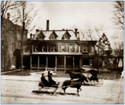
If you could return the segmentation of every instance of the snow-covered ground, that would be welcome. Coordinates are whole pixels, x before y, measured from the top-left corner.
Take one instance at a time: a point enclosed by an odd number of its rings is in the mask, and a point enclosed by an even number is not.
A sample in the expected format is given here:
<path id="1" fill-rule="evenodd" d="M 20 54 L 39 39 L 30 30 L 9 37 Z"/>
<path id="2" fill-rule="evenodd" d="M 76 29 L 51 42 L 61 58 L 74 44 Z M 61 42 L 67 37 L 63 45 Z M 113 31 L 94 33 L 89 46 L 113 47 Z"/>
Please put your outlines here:
<path id="1" fill-rule="evenodd" d="M 68 88 L 66 91 L 67 94 L 66 95 L 60 94 L 58 94 L 54 96 L 51 94 L 44 93 L 36 94 L 31 91 L 36 90 L 38 90 L 38 83 L 40 79 L 41 73 L 32 73 L 32 75 L 28 76 L 18 76 L 2 75 L 1 78 L 2 78 L 1 83 L 2 81 L 1 90 L 1 103 L 4 104 L 15 104 L 20 103 L 22 104 L 27 103 L 31 104 L 32 103 L 70 103 L 96 104 L 98 103 L 101 104 L 114 104 L 123 103 L 124 101 L 124 84 L 123 79 L 111 80 L 104 80 L 104 84 L 100 87 L 92 86 L 82 86 L 82 91 L 80 91 L 80 95 L 79 97 L 75 94 L 77 93 L 75 88 Z M 67 79 L 70 79 L 68 78 L 54 77 L 54 80 L 62 82 Z M 54 91 L 51 89 L 47 89 L 45 90 L 49 92 Z M 63 93 L 63 91 L 61 90 L 59 91 Z"/>

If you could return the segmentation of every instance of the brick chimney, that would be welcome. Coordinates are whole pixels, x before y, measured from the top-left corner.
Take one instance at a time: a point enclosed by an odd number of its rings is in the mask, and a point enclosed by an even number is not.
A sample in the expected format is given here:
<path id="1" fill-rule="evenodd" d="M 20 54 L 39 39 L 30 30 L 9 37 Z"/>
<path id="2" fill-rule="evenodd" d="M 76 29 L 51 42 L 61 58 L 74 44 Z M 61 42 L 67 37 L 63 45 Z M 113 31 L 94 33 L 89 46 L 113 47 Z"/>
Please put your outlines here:
<path id="1" fill-rule="evenodd" d="M 78 29 L 75 29 L 75 35 L 79 41 L 79 38 L 80 40 L 79 35 Z"/>
<path id="2" fill-rule="evenodd" d="M 78 29 L 75 29 L 75 34 L 77 38 Z"/>
<path id="3" fill-rule="evenodd" d="M 33 36 L 31 32 L 30 37 L 30 39 L 32 39 L 32 35 Z"/>
<path id="4" fill-rule="evenodd" d="M 46 26 L 46 30 L 49 31 L 49 20 L 47 20 Z"/>

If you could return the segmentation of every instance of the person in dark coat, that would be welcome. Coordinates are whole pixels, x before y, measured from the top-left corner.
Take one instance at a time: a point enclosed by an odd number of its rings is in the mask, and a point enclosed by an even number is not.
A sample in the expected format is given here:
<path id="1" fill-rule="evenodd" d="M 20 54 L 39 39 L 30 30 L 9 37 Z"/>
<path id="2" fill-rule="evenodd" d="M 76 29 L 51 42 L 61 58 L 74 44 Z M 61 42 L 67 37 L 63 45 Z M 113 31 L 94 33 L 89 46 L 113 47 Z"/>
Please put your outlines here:
<path id="1" fill-rule="evenodd" d="M 41 81 L 45 86 L 49 86 L 49 84 L 44 75 L 44 73 L 42 73 Z"/>
<path id="2" fill-rule="evenodd" d="M 49 86 L 55 85 L 56 83 L 52 78 L 52 72 L 51 74 L 49 70 L 48 72 L 48 76 Z"/>

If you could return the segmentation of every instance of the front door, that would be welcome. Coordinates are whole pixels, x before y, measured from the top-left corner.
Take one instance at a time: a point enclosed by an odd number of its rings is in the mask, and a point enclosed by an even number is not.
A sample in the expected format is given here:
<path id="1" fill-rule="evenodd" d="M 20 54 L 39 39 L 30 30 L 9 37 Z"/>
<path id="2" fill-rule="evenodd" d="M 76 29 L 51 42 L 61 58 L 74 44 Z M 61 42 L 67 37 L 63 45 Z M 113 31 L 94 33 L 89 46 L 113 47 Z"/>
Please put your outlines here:
<path id="1" fill-rule="evenodd" d="M 48 67 L 50 68 L 54 68 L 55 66 L 55 56 L 51 55 L 52 56 L 48 56 Z"/>

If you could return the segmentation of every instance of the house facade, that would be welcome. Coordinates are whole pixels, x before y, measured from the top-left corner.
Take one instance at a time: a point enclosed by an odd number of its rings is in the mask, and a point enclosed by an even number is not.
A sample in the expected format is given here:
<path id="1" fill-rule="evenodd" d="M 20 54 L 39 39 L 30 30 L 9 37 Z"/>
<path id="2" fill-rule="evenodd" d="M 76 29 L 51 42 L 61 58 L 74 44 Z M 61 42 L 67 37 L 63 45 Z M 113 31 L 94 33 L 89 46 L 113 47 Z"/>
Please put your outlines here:
<path id="1" fill-rule="evenodd" d="M 21 43 L 22 27 L 18 25 L 13 23 L 10 19 L 10 15 L 9 12 L 7 18 L 1 17 L 1 23 L 2 21 L 1 28 L 1 67 L 2 71 L 9 70 L 13 68 L 13 67 L 15 68 L 19 68 L 20 64 L 20 55 Z M 27 32 L 29 31 L 25 30 L 23 38 L 24 42 L 24 45 L 27 39 Z"/>
<path id="2" fill-rule="evenodd" d="M 86 41 L 80 40 L 79 35 L 79 33 L 77 29 L 73 30 L 53 30 L 49 30 L 49 21 L 47 21 L 47 26 L 46 30 L 36 30 L 36 33 L 34 34 L 30 34 L 30 40 L 29 38 L 27 42 L 30 50 L 28 53 L 28 50 L 24 52 L 24 57 L 29 56 L 30 68 L 30 69 L 34 69 L 53 70 L 70 70 L 68 69 L 76 70 L 80 68 L 82 66 L 87 66 L 94 67 L 95 53 L 95 47 L 96 41 Z"/>

